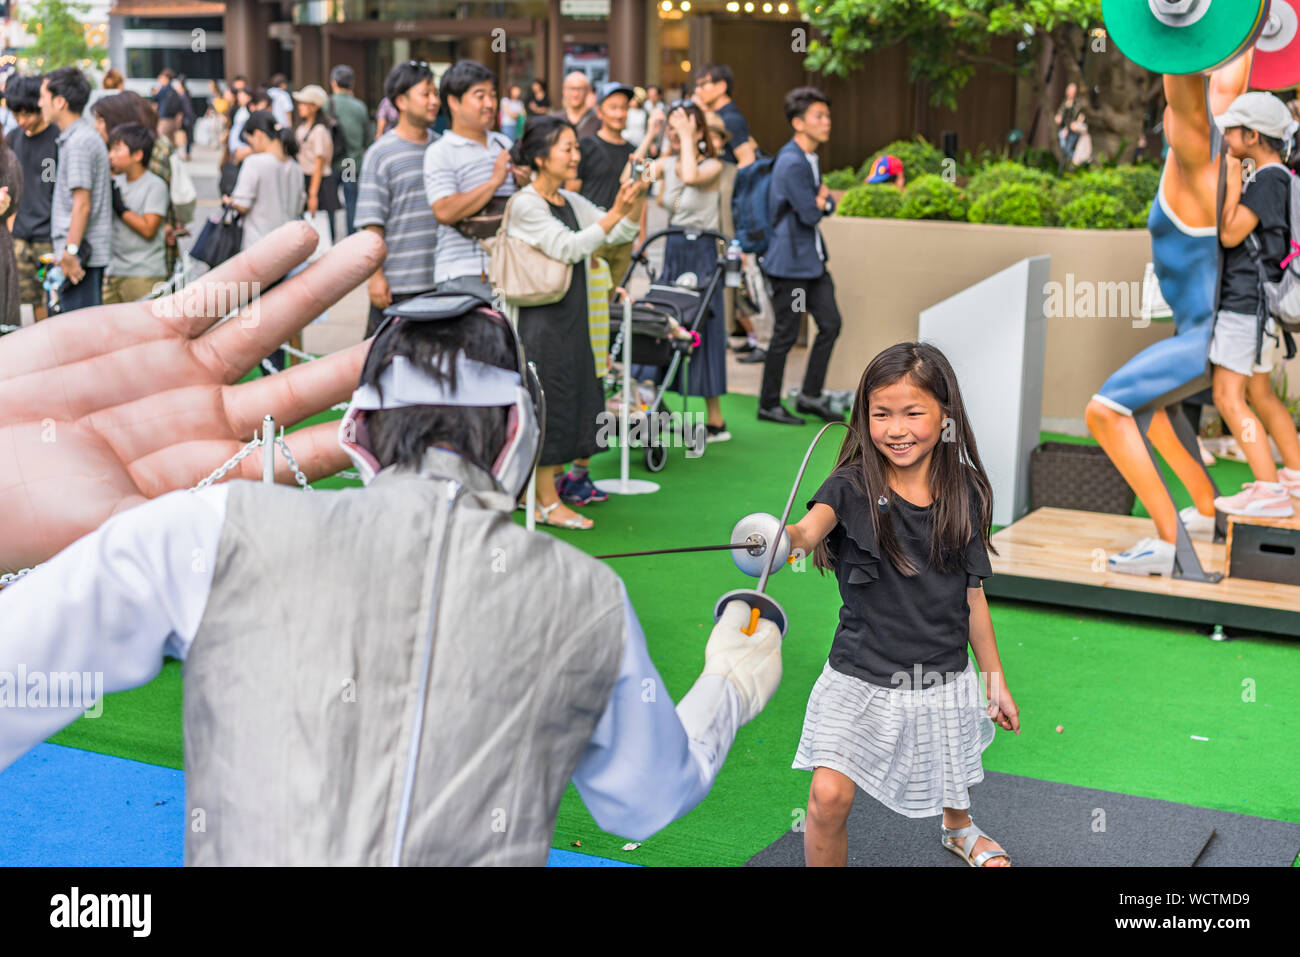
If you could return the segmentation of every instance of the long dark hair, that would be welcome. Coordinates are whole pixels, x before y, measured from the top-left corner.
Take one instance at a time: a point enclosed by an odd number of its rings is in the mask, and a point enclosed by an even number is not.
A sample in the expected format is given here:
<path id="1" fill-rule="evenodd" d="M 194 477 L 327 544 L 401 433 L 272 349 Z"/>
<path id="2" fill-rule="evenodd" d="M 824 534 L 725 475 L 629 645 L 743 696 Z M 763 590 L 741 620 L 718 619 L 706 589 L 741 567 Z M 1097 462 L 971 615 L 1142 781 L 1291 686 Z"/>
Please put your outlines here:
<path id="1" fill-rule="evenodd" d="M 668 116 L 677 109 L 681 109 L 694 117 L 697 135 L 701 138 L 695 144 L 696 152 L 706 158 L 717 158 L 717 152 L 714 147 L 710 136 L 706 118 L 702 109 L 694 101 L 685 100 L 674 103 L 668 111 Z M 681 148 L 685 148 L 687 144 L 680 143 Z"/>
<path id="2" fill-rule="evenodd" d="M 270 110 L 257 110 L 250 114 L 242 130 L 241 137 L 245 143 L 249 142 L 249 133 L 260 131 L 274 138 L 278 138 L 287 158 L 292 158 L 298 154 L 298 143 L 291 127 L 281 127 L 277 124 Z"/>
<path id="3" fill-rule="evenodd" d="M 510 151 L 511 161 L 516 165 L 527 167 L 535 172 L 537 171 L 536 161 L 548 156 L 566 129 L 574 131 L 573 125 L 563 117 L 546 115 L 533 117 L 527 121 L 524 132 L 512 145 Z"/>
<path id="4" fill-rule="evenodd" d="M 848 430 L 834 467 L 847 473 L 870 513 L 878 546 L 901 574 L 911 576 L 920 572 L 905 553 L 891 524 L 892 507 L 883 510 L 876 505 L 881 496 L 892 502 L 893 496 L 888 484 L 891 465 L 870 439 L 870 394 L 907 377 L 915 387 L 932 395 L 943 413 L 943 437 L 932 450 L 928 477 L 934 512 L 928 565 L 946 572 L 962 567 L 963 553 L 977 528 L 987 548 L 995 553 L 988 536 L 992 518 L 992 490 L 981 462 L 953 368 L 940 350 L 926 343 L 908 342 L 893 345 L 876 356 L 864 371 L 855 399 Z M 822 570 L 831 568 L 834 559 L 824 539 L 814 550 L 814 564 Z M 971 486 L 978 501 L 972 501 Z"/>

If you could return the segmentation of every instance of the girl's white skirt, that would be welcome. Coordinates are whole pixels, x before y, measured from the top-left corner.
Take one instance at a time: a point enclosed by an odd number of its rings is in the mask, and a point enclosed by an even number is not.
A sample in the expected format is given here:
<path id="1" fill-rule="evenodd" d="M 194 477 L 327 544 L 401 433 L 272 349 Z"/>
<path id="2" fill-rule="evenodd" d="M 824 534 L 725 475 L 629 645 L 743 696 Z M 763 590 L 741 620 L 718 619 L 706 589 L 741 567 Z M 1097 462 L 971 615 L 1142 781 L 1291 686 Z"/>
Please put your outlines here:
<path id="1" fill-rule="evenodd" d="M 984 779 L 981 755 L 994 738 L 995 726 L 986 713 L 987 701 L 977 673 L 969 659 L 964 673 L 945 684 L 917 690 L 901 690 L 875 685 L 832 669 L 828 662 L 812 691 L 793 768 L 802 771 L 824 766 L 849 776 L 857 786 L 891 809 L 912 819 L 940 815 L 944 807 L 970 808 L 968 788 Z"/>

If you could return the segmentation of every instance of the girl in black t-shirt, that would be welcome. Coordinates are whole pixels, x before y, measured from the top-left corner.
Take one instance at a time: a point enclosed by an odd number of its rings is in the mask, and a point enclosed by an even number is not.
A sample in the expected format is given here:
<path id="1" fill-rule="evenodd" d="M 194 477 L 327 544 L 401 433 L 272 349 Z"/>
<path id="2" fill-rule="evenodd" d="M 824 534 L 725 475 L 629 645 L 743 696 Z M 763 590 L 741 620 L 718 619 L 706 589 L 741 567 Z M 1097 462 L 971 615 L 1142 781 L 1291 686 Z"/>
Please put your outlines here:
<path id="1" fill-rule="evenodd" d="M 1300 443 L 1289 412 L 1273 390 L 1270 379 L 1279 338 L 1287 345 L 1286 359 L 1292 358 L 1293 342 L 1268 315 L 1261 284 L 1260 265 L 1270 283 L 1281 280 L 1283 263 L 1291 259 L 1290 191 L 1293 174 L 1283 163 L 1289 157 L 1298 124 L 1282 101 L 1268 92 L 1250 92 L 1236 98 L 1225 113 L 1215 117 L 1228 150 L 1227 187 L 1218 232 L 1223 251 L 1218 307 L 1208 356 L 1213 368 L 1214 402 L 1226 426 L 1237 439 L 1255 478 L 1235 494 L 1214 499 L 1214 508 L 1230 515 L 1286 518 L 1294 513 L 1293 499 L 1300 499 Z M 1277 469 L 1266 437 L 1275 441 L 1285 467 Z M 1208 528 L 1213 516 L 1204 516 L 1201 523 Z"/>
<path id="2" fill-rule="evenodd" d="M 788 529 L 793 548 L 813 554 L 818 567 L 835 571 L 843 604 L 830 658 L 811 694 L 794 768 L 813 771 L 805 833 L 807 864 L 845 864 L 847 857 L 847 821 L 858 786 L 905 817 L 943 816 L 941 843 L 973 866 L 1008 866 L 1009 855 L 970 821 L 968 787 L 984 779 L 980 755 L 993 738 L 993 723 L 1019 733 L 1018 710 L 1005 682 L 981 579 L 992 575 L 987 553 L 993 501 L 952 367 L 939 349 L 925 343 L 900 343 L 879 354 L 864 371 L 836 468 L 809 503 L 809 514 Z M 980 671 L 977 677 L 966 652 L 969 643 Z"/>

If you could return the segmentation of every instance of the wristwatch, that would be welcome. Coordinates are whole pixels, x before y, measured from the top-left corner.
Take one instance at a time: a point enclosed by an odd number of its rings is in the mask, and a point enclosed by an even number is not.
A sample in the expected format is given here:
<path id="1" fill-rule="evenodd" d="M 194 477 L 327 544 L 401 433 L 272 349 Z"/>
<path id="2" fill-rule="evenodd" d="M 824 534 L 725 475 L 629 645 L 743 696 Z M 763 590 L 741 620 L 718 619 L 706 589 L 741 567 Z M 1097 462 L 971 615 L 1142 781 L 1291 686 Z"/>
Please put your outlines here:
<path id="1" fill-rule="evenodd" d="M 79 249 L 79 244 L 67 244 L 65 247 L 65 252 L 74 256 L 74 257 L 78 255 Z"/>

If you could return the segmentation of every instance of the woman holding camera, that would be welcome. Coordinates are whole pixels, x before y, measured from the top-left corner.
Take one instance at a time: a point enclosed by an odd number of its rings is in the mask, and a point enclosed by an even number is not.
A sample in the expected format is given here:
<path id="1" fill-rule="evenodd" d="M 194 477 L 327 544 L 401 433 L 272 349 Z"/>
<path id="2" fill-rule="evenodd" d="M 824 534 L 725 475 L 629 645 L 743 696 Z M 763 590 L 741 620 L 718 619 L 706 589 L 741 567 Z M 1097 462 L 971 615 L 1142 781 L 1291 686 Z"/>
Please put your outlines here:
<path id="1" fill-rule="evenodd" d="M 532 181 L 511 200 L 507 234 L 530 244 L 550 258 L 573 264 L 570 284 L 563 298 L 554 304 L 519 308 L 516 326 L 527 357 L 535 364 L 545 397 L 544 442 L 536 474 L 537 522 L 572 529 L 591 529 L 593 522 L 580 516 L 560 500 L 555 483 L 557 470 L 572 460 L 575 467 L 566 475 L 566 492 L 593 487 L 586 468 L 590 456 L 601 449 L 598 440 L 599 419 L 604 409 L 603 389 L 596 375 L 588 325 L 587 261 L 606 242 L 626 242 L 635 236 L 644 200 L 644 183 L 638 179 L 623 183 L 608 213 L 576 193 L 560 188 L 576 176 L 580 155 L 574 127 L 561 117 L 535 117 L 511 149 L 511 162 L 532 172 Z"/>

